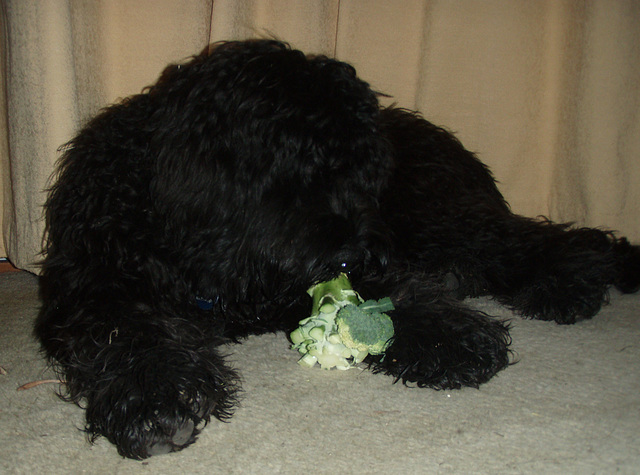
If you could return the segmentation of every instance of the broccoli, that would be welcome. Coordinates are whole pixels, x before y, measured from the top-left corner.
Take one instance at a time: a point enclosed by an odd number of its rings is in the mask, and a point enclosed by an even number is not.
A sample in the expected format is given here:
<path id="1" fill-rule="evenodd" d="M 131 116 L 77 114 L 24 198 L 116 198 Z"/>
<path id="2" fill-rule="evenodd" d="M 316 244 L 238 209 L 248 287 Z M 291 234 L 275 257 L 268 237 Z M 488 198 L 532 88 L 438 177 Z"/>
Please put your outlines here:
<path id="1" fill-rule="evenodd" d="M 394 333 L 393 323 L 389 317 L 383 312 L 395 309 L 389 297 L 377 301 L 369 300 L 359 305 L 348 304 L 339 310 L 336 317 L 338 332 L 344 345 L 350 348 L 376 355 L 384 353 L 389 345 Z"/>
<path id="2" fill-rule="evenodd" d="M 393 324 L 387 313 L 394 309 L 391 300 L 387 297 L 377 301 L 372 300 L 364 301 L 352 288 L 348 278 L 345 274 L 340 274 L 336 279 L 319 283 L 310 288 L 308 292 L 312 298 L 312 307 L 311 316 L 300 321 L 299 326 L 290 335 L 293 346 L 302 356 L 298 363 L 304 366 L 312 367 L 318 362 L 323 369 L 335 368 L 346 370 L 362 362 L 368 354 L 382 354 L 387 348 L 393 335 Z"/>

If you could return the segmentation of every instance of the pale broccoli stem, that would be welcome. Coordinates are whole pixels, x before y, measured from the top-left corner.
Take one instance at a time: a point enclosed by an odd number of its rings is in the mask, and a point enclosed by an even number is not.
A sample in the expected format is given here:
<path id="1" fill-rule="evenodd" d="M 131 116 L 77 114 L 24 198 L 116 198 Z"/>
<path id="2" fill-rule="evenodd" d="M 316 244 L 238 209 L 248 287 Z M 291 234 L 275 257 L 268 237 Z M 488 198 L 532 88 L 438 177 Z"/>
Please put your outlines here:
<path id="1" fill-rule="evenodd" d="M 311 317 L 316 316 L 320 314 L 323 309 L 325 314 L 331 313 L 332 309 L 326 305 L 330 305 L 342 307 L 349 303 L 356 305 L 360 304 L 362 300 L 352 288 L 351 284 L 346 274 L 341 274 L 336 278 L 329 281 L 319 283 L 309 289 L 308 293 L 312 298 L 312 306 Z"/>

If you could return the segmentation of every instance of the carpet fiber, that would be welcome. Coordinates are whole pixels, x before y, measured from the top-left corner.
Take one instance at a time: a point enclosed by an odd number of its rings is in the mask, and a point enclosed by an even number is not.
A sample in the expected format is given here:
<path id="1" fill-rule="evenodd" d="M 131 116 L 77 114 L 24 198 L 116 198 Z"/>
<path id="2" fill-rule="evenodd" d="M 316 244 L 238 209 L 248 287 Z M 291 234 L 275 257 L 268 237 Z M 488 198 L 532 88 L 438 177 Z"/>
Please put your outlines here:
<path id="1" fill-rule="evenodd" d="M 31 381 L 52 378 L 30 332 L 38 309 L 37 278 L 22 272 L 0 275 L 0 473 L 63 473 L 122 474 L 347 473 L 639 473 L 640 457 L 640 297 L 616 294 L 595 319 L 570 326 L 512 318 L 513 348 L 519 361 L 478 390 L 438 391 L 409 388 L 366 370 L 332 371 L 300 368 L 284 334 L 251 337 L 240 345 L 229 346 L 230 361 L 242 374 L 244 392 L 241 405 L 229 423 L 212 421 L 203 431 L 197 443 L 183 452 L 155 457 L 143 462 L 122 459 L 105 439 L 90 446 L 80 429 L 84 423 L 82 410 L 55 397 L 56 384 L 46 384 L 18 392 L 16 388 Z M 477 299 L 472 304 L 504 319 L 514 315 L 489 299 Z"/>

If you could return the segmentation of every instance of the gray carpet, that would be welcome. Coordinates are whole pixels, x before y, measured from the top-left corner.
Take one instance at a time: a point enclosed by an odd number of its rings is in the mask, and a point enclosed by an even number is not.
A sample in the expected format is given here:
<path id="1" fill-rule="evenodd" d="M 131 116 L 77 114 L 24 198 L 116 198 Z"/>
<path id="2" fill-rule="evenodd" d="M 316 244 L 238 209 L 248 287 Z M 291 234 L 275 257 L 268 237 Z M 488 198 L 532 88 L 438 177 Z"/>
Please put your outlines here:
<path id="1" fill-rule="evenodd" d="M 0 473 L 190 474 L 211 473 L 428 473 L 640 473 L 640 296 L 612 295 L 612 302 L 594 319 L 571 327 L 514 318 L 512 334 L 519 361 L 479 390 L 435 391 L 393 385 L 388 377 L 358 370 L 343 372 L 300 368 L 283 334 L 249 338 L 244 344 L 229 347 L 233 364 L 242 372 L 245 395 L 231 423 L 211 422 L 196 444 L 185 451 L 140 461 L 124 460 L 104 439 L 91 446 L 82 434 L 83 413 L 78 407 L 62 402 L 54 394 L 57 385 L 49 384 L 22 391 L 15 390 L 26 382 L 51 377 L 29 332 L 38 307 L 36 278 L 26 273 L 0 274 L 0 365 L 5 370 L 0 377 Z M 491 314 L 509 318 L 510 313 L 487 299 L 473 302 Z"/>

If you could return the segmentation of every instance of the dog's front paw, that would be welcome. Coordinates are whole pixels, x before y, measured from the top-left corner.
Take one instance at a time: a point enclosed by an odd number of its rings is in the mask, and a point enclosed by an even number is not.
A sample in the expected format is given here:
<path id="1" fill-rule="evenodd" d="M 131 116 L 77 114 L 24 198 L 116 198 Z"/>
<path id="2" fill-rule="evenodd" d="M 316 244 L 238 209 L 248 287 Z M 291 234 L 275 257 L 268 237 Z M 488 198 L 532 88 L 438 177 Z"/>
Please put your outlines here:
<path id="1" fill-rule="evenodd" d="M 508 331 L 508 326 L 504 323 L 464 309 L 459 309 L 462 313 L 447 316 L 446 312 L 438 317 L 399 323 L 393 343 L 383 356 L 371 357 L 370 361 L 374 371 L 388 374 L 405 383 L 414 383 L 418 386 L 439 389 L 458 389 L 465 386 L 476 387 L 486 382 L 498 372 L 509 364 L 510 351 L 508 347 L 511 341 Z"/>
<path id="2" fill-rule="evenodd" d="M 177 352 L 174 348 L 173 352 L 148 352 L 142 360 L 131 362 L 129 367 L 111 375 L 104 374 L 90 391 L 85 391 L 86 407 L 86 429 L 92 441 L 102 435 L 115 445 L 122 456 L 135 459 L 144 459 L 152 456 L 181 450 L 194 442 L 201 428 L 213 417 L 223 420 L 230 417 L 236 401 L 237 377 L 234 372 L 225 367 L 213 353 L 204 355 L 193 352 Z"/>

